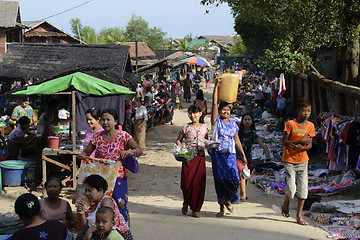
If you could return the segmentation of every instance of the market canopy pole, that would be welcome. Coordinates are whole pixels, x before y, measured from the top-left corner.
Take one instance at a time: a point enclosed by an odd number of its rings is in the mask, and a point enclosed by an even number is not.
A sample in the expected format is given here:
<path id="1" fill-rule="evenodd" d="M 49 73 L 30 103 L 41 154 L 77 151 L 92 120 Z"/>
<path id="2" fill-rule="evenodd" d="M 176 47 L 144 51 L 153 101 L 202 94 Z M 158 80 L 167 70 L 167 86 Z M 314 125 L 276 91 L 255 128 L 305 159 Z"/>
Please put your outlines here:
<path id="1" fill-rule="evenodd" d="M 71 91 L 72 105 L 72 146 L 74 153 L 76 149 L 76 91 L 74 90 Z M 72 170 L 73 178 L 73 187 L 74 187 L 76 183 L 76 179 L 77 171 L 73 170 L 76 169 L 77 169 L 76 162 L 76 155 L 73 154 L 72 156 L 73 172 Z"/>
<path id="2" fill-rule="evenodd" d="M 76 148 L 76 94 L 75 90 L 73 90 L 71 91 L 72 105 L 72 142 L 73 150 L 77 149 Z"/>

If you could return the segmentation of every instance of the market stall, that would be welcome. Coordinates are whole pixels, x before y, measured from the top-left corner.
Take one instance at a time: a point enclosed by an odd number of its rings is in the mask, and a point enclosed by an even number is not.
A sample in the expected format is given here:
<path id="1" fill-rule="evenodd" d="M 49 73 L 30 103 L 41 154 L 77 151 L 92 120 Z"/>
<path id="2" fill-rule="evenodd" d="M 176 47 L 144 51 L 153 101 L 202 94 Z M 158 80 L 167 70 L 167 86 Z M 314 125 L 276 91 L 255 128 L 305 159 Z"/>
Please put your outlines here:
<path id="1" fill-rule="evenodd" d="M 71 95 L 71 117 L 72 127 L 69 128 L 69 138 L 71 135 L 72 145 L 65 153 L 59 150 L 53 150 L 46 148 L 43 150 L 42 159 L 44 163 L 48 162 L 72 171 L 72 176 L 73 187 L 75 186 L 76 180 L 76 156 L 81 152 L 76 146 L 76 127 L 77 123 L 76 108 L 76 97 L 78 92 L 96 98 L 109 95 L 114 96 L 134 94 L 134 92 L 130 91 L 128 88 L 102 80 L 80 72 L 77 72 L 72 74 L 50 80 L 37 85 L 30 86 L 25 90 L 14 92 L 13 95 L 45 95 L 60 94 Z M 48 157 L 47 156 L 50 151 L 52 154 L 67 154 L 71 155 L 72 162 L 71 160 L 72 169 Z M 46 181 L 46 167 L 43 170 L 43 181 Z"/>

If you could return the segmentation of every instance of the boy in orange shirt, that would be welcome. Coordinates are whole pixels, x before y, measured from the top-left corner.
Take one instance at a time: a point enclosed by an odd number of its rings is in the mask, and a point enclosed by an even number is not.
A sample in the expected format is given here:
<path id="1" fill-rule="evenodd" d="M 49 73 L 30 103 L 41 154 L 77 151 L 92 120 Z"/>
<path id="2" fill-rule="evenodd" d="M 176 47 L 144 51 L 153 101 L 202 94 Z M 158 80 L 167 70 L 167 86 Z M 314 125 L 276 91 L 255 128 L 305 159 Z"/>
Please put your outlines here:
<path id="1" fill-rule="evenodd" d="M 282 208 L 282 215 L 286 217 L 290 217 L 289 210 L 290 197 L 292 199 L 297 193 L 298 205 L 296 217 L 297 222 L 301 225 L 309 225 L 302 217 L 302 210 L 308 194 L 308 162 L 309 158 L 306 151 L 312 148 L 312 138 L 315 137 L 315 128 L 313 123 L 307 121 L 311 113 L 311 103 L 308 98 L 302 98 L 299 103 L 297 111 L 297 119 L 286 122 L 282 142 L 284 149 L 283 157 L 282 159 L 285 164 L 285 176 L 286 182 L 285 197 Z"/>

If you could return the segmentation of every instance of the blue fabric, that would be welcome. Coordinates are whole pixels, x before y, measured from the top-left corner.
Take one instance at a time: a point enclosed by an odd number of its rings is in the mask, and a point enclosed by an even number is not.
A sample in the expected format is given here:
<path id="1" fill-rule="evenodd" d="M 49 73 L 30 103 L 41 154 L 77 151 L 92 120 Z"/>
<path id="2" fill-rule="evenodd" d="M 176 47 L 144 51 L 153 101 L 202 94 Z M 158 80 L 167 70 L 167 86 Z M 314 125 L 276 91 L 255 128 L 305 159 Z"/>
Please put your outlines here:
<path id="1" fill-rule="evenodd" d="M 237 194 L 239 189 L 240 183 L 236 161 L 236 153 L 224 153 L 216 150 L 214 151 L 210 151 L 212 162 L 212 166 L 213 174 L 218 201 L 219 204 L 221 204 L 222 200 L 229 201 L 233 203 L 240 200 L 240 196 Z"/>
<path id="2" fill-rule="evenodd" d="M 116 181 L 112 196 L 116 202 L 120 211 L 120 212 L 123 216 L 126 222 L 128 222 L 128 196 L 127 198 L 128 192 L 127 177 L 123 178 L 117 178 Z"/>
<path id="3" fill-rule="evenodd" d="M 338 156 L 337 163 L 341 165 L 346 165 L 345 158 L 345 145 L 343 141 L 339 141 L 338 152 Z"/>
<path id="4" fill-rule="evenodd" d="M 258 107 L 254 109 L 254 120 L 260 120 L 262 117 L 262 109 L 259 105 Z"/>
<path id="5" fill-rule="evenodd" d="M 213 124 L 216 124 L 218 129 L 218 137 L 217 141 L 221 143 L 220 144 L 217 150 L 218 151 L 225 153 L 235 153 L 235 144 L 234 137 L 236 133 L 239 129 L 237 125 L 234 121 L 230 121 L 230 122 L 231 123 L 227 124 L 222 120 L 218 117 L 217 116 L 215 123 Z"/>

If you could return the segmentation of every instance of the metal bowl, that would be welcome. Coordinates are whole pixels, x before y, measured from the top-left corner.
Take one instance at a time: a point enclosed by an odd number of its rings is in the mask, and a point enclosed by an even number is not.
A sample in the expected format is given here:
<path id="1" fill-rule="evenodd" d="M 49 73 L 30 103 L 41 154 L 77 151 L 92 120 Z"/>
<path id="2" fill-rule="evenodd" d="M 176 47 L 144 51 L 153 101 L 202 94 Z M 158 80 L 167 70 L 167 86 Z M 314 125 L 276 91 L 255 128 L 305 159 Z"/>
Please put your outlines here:
<path id="1" fill-rule="evenodd" d="M 219 147 L 220 143 L 216 141 L 211 141 L 209 140 L 205 142 L 206 149 L 207 148 L 213 150 L 215 150 Z"/>

